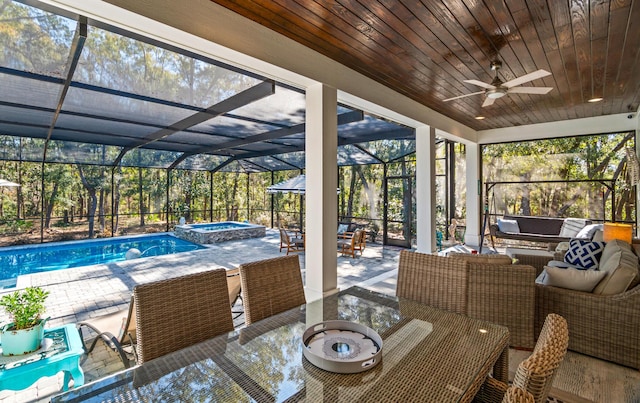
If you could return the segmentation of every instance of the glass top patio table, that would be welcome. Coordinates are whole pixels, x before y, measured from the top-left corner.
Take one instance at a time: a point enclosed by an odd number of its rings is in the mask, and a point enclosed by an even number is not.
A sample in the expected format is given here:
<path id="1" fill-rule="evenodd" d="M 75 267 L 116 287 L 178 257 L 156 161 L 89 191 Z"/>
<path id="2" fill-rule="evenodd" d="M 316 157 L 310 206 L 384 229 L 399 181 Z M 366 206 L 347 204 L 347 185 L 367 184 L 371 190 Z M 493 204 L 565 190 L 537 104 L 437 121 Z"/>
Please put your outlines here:
<path id="1" fill-rule="evenodd" d="M 263 402 L 286 401 L 394 401 L 465 402 L 471 400 L 492 368 L 496 378 L 506 381 L 508 362 L 508 328 L 444 311 L 409 300 L 384 295 L 356 287 L 352 287 L 336 294 L 268 318 L 243 328 L 153 360 L 54 397 L 51 402 L 97 401 L 106 402 L 139 401 L 252 401 Z M 311 325 L 334 318 L 356 322 L 376 330 L 383 340 L 383 358 L 381 363 L 370 370 L 356 374 L 338 374 L 325 371 L 314 366 L 303 357 L 302 334 Z"/>

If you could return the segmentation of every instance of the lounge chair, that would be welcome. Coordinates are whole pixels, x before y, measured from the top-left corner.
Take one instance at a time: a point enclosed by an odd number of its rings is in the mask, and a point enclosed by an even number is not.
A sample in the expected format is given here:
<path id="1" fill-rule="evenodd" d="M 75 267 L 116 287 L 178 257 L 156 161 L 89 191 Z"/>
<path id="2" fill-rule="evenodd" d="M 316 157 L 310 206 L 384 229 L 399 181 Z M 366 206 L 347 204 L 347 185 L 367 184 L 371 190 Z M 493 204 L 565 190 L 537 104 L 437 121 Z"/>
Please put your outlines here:
<path id="1" fill-rule="evenodd" d="M 232 315 L 234 320 L 242 315 L 245 311 L 242 309 L 241 280 L 240 275 L 239 268 L 234 268 L 236 269 L 227 270 L 226 274 L 227 276 L 227 284 L 228 288 L 230 305 L 232 310 Z M 240 309 L 236 308 L 237 300 L 241 300 L 241 305 Z"/>
<path id="2" fill-rule="evenodd" d="M 91 353 L 99 340 L 102 340 L 108 347 L 117 352 L 126 368 L 130 367 L 132 361 L 137 361 L 135 348 L 136 338 L 136 331 L 135 304 L 133 295 L 127 309 L 126 309 L 78 323 L 77 327 L 82 341 L 85 354 Z M 88 335 L 87 339 L 91 340 L 92 335 L 94 335 L 90 346 L 87 346 L 84 334 Z"/>

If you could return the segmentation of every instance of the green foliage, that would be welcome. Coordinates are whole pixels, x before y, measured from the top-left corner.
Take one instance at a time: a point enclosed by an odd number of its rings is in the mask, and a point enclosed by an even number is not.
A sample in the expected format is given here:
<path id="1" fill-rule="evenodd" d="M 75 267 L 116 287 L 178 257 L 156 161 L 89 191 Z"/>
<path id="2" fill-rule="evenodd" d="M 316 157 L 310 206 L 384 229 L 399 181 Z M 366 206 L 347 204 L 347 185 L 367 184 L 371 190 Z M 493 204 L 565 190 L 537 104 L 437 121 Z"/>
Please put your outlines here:
<path id="1" fill-rule="evenodd" d="M 626 159 L 624 151 L 625 147 L 635 147 L 633 133 L 614 133 L 602 135 L 570 137 L 513 143 L 503 143 L 483 146 L 483 170 L 485 182 L 514 182 L 510 184 L 498 184 L 494 188 L 491 210 L 497 214 L 518 214 L 539 216 L 582 217 L 602 220 L 612 218 L 612 197 L 615 193 L 616 220 L 633 220 L 634 196 L 625 181 Z M 596 180 L 605 180 L 604 185 Z"/>
<path id="2" fill-rule="evenodd" d="M 26 329 L 37 325 L 46 309 L 44 303 L 50 292 L 38 287 L 29 287 L 21 291 L 16 291 L 13 293 L 5 295 L 0 298 L 0 304 L 11 317 L 14 324 L 13 330 Z"/>

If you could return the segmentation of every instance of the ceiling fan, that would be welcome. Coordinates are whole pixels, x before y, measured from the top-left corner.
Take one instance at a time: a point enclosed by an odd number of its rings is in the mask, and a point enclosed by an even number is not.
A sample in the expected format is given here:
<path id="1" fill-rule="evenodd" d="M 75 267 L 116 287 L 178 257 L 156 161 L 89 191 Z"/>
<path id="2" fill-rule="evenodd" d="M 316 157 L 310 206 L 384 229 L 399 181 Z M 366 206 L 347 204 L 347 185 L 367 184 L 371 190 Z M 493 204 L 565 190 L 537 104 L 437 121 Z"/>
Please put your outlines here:
<path id="1" fill-rule="evenodd" d="M 491 70 L 496 72 L 493 80 L 490 84 L 477 80 L 465 80 L 463 81 L 483 88 L 485 90 L 445 99 L 444 102 L 475 95 L 485 94 L 485 100 L 481 107 L 491 106 L 497 99 L 505 95 L 514 93 L 527 94 L 546 94 L 552 90 L 552 87 L 520 87 L 519 85 L 550 75 L 548 71 L 541 69 L 506 82 L 502 82 L 497 73 L 503 64 L 499 61 L 495 61 L 491 63 Z"/>

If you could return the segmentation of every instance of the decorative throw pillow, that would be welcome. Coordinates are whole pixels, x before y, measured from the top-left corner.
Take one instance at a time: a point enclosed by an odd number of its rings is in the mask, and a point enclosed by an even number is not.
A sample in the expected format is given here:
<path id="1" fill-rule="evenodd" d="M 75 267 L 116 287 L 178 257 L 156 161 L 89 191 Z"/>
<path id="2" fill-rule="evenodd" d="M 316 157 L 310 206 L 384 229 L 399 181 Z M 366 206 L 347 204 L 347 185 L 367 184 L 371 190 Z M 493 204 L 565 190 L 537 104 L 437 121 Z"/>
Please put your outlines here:
<path id="1" fill-rule="evenodd" d="M 348 224 L 339 224 L 337 232 L 337 234 L 344 234 L 348 229 Z"/>
<path id="2" fill-rule="evenodd" d="M 597 269 L 599 264 L 599 260 L 605 245 L 603 242 L 594 242 L 586 240 L 576 239 L 572 239 L 569 244 L 569 248 L 564 257 L 566 262 L 584 269 Z"/>
<path id="3" fill-rule="evenodd" d="M 520 232 L 519 226 L 517 220 L 500 219 L 500 217 L 497 221 L 498 227 L 501 232 L 508 233 L 512 233 L 519 234 Z"/>
<path id="4" fill-rule="evenodd" d="M 586 226 L 587 220 L 583 219 L 573 218 L 565 218 L 565 219 L 561 228 L 559 236 L 562 237 L 569 238 L 576 237 L 579 231 Z"/>
<path id="5" fill-rule="evenodd" d="M 593 237 L 596 231 L 601 230 L 603 230 L 603 224 L 590 224 L 588 225 L 587 225 L 579 231 L 575 237 L 578 238 L 584 238 L 588 239 L 593 240 Z"/>
<path id="6" fill-rule="evenodd" d="M 545 266 L 544 272 L 544 276 L 540 275 L 539 280 L 542 284 L 581 291 L 591 292 L 602 279 L 606 276 L 605 272 L 594 270 L 580 270 L 572 268 L 567 268 L 549 267 Z"/>

